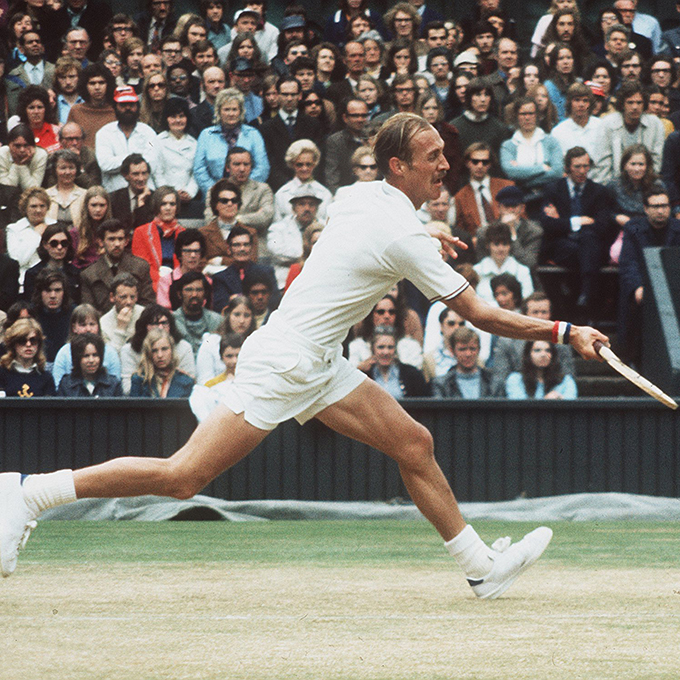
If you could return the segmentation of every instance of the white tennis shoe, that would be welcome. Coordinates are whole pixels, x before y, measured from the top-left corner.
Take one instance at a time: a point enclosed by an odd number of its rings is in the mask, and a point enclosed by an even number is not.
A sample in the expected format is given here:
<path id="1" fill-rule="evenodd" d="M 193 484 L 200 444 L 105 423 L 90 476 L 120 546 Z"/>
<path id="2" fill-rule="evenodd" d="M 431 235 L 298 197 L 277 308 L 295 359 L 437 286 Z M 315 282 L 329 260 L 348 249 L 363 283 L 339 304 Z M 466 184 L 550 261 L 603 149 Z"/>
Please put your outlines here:
<path id="1" fill-rule="evenodd" d="M 0 473 L 0 570 L 4 578 L 10 576 L 16 568 L 19 550 L 24 547 L 30 535 L 31 530 L 37 526 L 36 515 L 28 507 L 25 502 L 19 473 Z"/>
<path id="2" fill-rule="evenodd" d="M 549 527 L 539 527 L 526 535 L 519 542 L 512 544 L 510 537 L 500 538 L 491 545 L 493 564 L 491 571 L 485 578 L 477 580 L 467 579 L 477 597 L 481 599 L 496 599 L 501 595 L 513 584 L 517 577 L 538 560 L 552 539 L 553 533 Z"/>

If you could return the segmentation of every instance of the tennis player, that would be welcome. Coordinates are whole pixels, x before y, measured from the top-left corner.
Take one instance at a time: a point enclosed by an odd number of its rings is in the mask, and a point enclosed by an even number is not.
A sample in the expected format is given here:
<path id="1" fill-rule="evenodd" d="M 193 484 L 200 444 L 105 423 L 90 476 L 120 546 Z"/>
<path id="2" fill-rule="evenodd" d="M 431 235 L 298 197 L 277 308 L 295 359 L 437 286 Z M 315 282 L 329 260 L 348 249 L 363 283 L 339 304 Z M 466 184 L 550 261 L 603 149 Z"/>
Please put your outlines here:
<path id="1" fill-rule="evenodd" d="M 201 491 L 209 482 L 246 456 L 280 423 L 294 416 L 301 424 L 314 417 L 336 431 L 378 449 L 395 460 L 413 502 L 438 531 L 478 597 L 494 598 L 503 593 L 522 571 L 538 559 L 552 538 L 552 530 L 541 526 L 516 543 L 501 539 L 489 548 L 463 518 L 450 487 L 434 457 L 432 437 L 427 429 L 410 417 L 394 399 L 343 358 L 341 344 L 351 326 L 361 320 L 397 281 L 407 277 L 433 302 L 441 300 L 477 327 L 493 334 L 525 339 L 571 343 L 585 359 L 597 358 L 592 343 L 608 339 L 595 329 L 523 316 L 484 303 L 463 278 L 442 260 L 437 243 L 426 231 L 415 212 L 425 201 L 438 198 L 448 165 L 443 153 L 444 143 L 435 129 L 416 114 L 398 114 L 386 121 L 376 138 L 374 153 L 384 181 L 359 183 L 329 210 L 329 221 L 300 275 L 291 286 L 270 321 L 244 341 L 234 380 L 220 405 L 197 428 L 185 446 L 168 458 L 123 457 L 82 469 L 26 476 L 15 473 L 0 474 L 0 563 L 3 576 L 9 576 L 16 567 L 18 553 L 43 510 L 83 498 L 124 497 L 149 494 L 187 499 Z M 457 239 L 437 233 L 446 250 L 458 245 Z"/>

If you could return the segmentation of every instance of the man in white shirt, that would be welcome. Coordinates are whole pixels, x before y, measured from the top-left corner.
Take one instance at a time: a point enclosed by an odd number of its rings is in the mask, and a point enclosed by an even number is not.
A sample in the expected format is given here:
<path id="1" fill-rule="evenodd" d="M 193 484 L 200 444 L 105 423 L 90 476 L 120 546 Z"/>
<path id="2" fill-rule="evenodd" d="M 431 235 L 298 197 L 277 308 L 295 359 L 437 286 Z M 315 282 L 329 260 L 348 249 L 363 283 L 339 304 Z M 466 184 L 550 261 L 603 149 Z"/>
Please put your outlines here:
<path id="1" fill-rule="evenodd" d="M 133 88 L 128 86 L 121 86 L 116 88 L 114 95 L 114 105 L 117 121 L 106 124 L 97 133 L 95 139 L 95 154 L 102 173 L 102 184 L 109 193 L 126 186 L 126 182 L 120 172 L 123 159 L 134 153 L 140 153 L 148 163 L 152 176 L 155 168 L 157 135 L 151 127 L 139 121 L 139 99 Z M 156 188 L 152 181 L 151 187 Z"/>
<path id="2" fill-rule="evenodd" d="M 135 325 L 144 309 L 142 305 L 137 304 L 138 296 L 138 283 L 136 278 L 128 272 L 121 272 L 114 277 L 111 288 L 110 299 L 113 306 L 108 312 L 101 317 L 100 322 L 102 336 L 105 342 L 119 351 L 135 332 Z"/>
<path id="3" fill-rule="evenodd" d="M 529 318 L 481 303 L 466 280 L 445 263 L 415 212 L 427 200 L 438 197 L 448 165 L 443 153 L 444 144 L 436 130 L 415 114 L 393 116 L 382 128 L 376 137 L 375 156 L 385 181 L 358 183 L 348 196 L 332 206 L 329 222 L 302 270 L 267 323 L 247 339 L 241 351 L 237 374 L 219 406 L 202 422 L 184 447 L 170 458 L 128 458 L 108 461 L 99 466 L 24 477 L 17 473 L 0 474 L 3 513 L 0 525 L 2 575 L 9 576 L 16 567 L 17 553 L 42 510 L 82 498 L 132 496 L 151 494 L 188 498 L 199 492 L 208 482 L 246 456 L 281 422 L 295 416 L 301 423 L 316 417 L 329 428 L 379 449 L 395 460 L 413 501 L 438 531 L 478 597 L 491 599 L 502 595 L 520 574 L 540 557 L 551 539 L 553 531 L 543 526 L 502 551 L 488 548 L 462 516 L 451 489 L 434 456 L 432 436 L 389 395 L 342 357 L 342 342 L 351 326 L 361 320 L 395 283 L 406 276 L 432 300 L 441 300 L 487 331 L 531 339 L 568 339 L 587 358 L 596 358 L 593 342 L 609 340 L 595 329 Z M 437 234 L 450 250 L 456 239 Z"/>
<path id="4" fill-rule="evenodd" d="M 262 56 L 263 62 L 268 63 L 277 56 L 278 46 L 279 29 L 266 20 L 266 2 L 262 0 L 254 0 L 246 2 L 245 8 L 236 12 L 234 16 L 234 25 L 231 31 L 232 42 L 238 33 L 248 32 L 253 34 Z M 230 45 L 229 44 L 217 51 L 222 64 L 224 64 Z"/>

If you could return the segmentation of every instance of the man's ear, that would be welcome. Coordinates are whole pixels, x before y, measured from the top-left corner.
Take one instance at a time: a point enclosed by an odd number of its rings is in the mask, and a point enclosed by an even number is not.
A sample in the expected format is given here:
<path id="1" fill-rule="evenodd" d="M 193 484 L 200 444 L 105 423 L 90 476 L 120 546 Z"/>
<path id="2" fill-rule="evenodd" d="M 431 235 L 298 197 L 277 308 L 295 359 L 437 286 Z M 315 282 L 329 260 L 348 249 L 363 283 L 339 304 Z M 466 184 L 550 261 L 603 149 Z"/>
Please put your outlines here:
<path id="1" fill-rule="evenodd" d="M 394 156 L 390 158 L 388 163 L 391 175 L 395 175 L 399 176 L 403 175 L 405 165 L 404 161 Z"/>

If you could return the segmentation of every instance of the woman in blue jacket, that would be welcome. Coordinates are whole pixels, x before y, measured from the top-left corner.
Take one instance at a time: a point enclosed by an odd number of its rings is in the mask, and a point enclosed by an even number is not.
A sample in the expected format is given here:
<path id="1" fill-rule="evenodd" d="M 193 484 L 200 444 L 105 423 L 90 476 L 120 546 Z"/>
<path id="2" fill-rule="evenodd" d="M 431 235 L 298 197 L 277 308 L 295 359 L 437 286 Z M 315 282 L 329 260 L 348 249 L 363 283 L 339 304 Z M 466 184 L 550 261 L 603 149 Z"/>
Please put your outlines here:
<path id="1" fill-rule="evenodd" d="M 226 159 L 230 149 L 236 146 L 243 148 L 250 152 L 253 166 L 250 178 L 259 182 L 265 182 L 269 176 L 270 167 L 263 138 L 258 130 L 244 123 L 245 117 L 245 104 L 243 94 L 235 88 L 228 88 L 218 93 L 214 106 L 214 125 L 202 131 L 199 137 L 194 162 L 194 176 L 204 195 L 208 195 L 210 189 L 214 183 L 223 178 Z"/>
<path id="2" fill-rule="evenodd" d="M 105 343 L 100 335 L 93 333 L 83 333 L 75 336 L 71 341 L 70 346 L 73 369 L 69 374 L 64 375 L 60 382 L 57 393 L 58 396 L 73 397 L 122 397 L 123 393 L 120 380 L 114 376 L 109 375 L 103 364 L 105 347 Z"/>
<path id="3" fill-rule="evenodd" d="M 563 373 L 555 345 L 547 342 L 539 341 L 527 341 L 524 347 L 521 372 L 511 372 L 506 381 L 506 396 L 510 399 L 575 399 L 577 395 L 577 386 L 572 376 Z"/>

